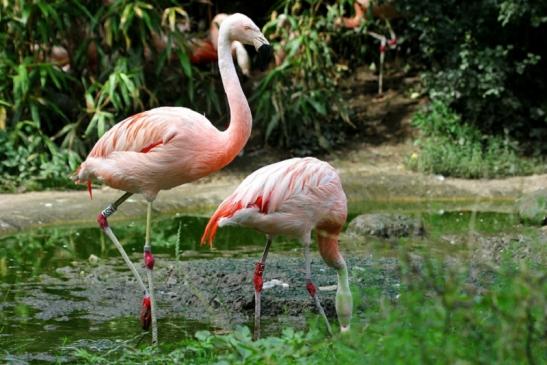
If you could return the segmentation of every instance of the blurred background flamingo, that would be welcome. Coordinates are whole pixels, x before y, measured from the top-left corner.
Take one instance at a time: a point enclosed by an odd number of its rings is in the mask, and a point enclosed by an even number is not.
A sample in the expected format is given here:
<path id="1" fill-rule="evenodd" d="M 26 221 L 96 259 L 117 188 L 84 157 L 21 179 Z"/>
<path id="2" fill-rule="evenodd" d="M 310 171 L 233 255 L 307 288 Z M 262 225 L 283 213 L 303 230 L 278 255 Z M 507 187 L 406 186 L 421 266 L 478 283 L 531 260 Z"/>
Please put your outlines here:
<path id="1" fill-rule="evenodd" d="M 210 21 L 209 33 L 206 38 L 198 38 L 196 37 L 189 39 L 189 53 L 190 61 L 195 64 L 206 64 L 216 62 L 218 58 L 218 45 L 219 29 L 221 24 L 229 15 L 225 13 L 219 13 Z M 243 44 L 238 41 L 233 41 L 231 48 L 232 54 L 235 59 L 241 71 L 245 76 L 249 77 L 251 70 L 251 63 L 249 55 Z M 167 35 L 152 34 L 154 48 L 159 52 L 163 51 L 167 46 Z M 185 18 L 179 29 L 185 32 L 189 31 L 189 18 Z"/>
<path id="2" fill-rule="evenodd" d="M 235 40 L 232 44 L 232 54 L 241 70 L 242 73 L 248 77 L 250 76 L 251 66 L 249 54 L 242 43 Z M 221 24 L 229 15 L 224 13 L 220 13 L 215 16 L 211 22 L 209 34 L 210 40 L 216 52 L 218 49 L 218 39 L 219 29 Z"/>
<path id="3" fill-rule="evenodd" d="M 379 33 L 371 31 L 366 28 L 365 33 L 366 34 L 374 38 L 380 42 L 379 50 L 380 54 L 378 84 L 378 93 L 379 95 L 383 94 L 383 73 L 385 54 L 387 48 L 391 49 L 395 49 L 397 45 L 397 39 L 390 22 L 390 20 L 399 16 L 399 15 L 395 8 L 390 3 L 378 4 L 373 4 L 371 0 L 356 0 L 354 3 L 354 9 L 355 13 L 353 17 L 344 17 L 337 20 L 337 25 L 342 25 L 347 28 L 356 29 L 360 28 L 367 20 L 367 15 L 369 12 L 371 16 L 384 20 L 389 33 L 389 39 L 385 36 Z"/>
<path id="4" fill-rule="evenodd" d="M 242 90 L 232 58 L 231 43 L 237 41 L 254 46 L 260 53 L 268 53 L 269 43 L 256 25 L 246 15 L 234 14 L 224 20 L 218 35 L 218 63 L 230 110 L 230 123 L 227 130 L 219 131 L 201 114 L 187 108 L 177 107 L 162 107 L 143 112 L 128 118 L 111 128 L 95 145 L 74 176 L 76 182 L 87 183 L 91 196 L 91 180 L 97 179 L 113 188 L 127 192 L 122 197 L 98 214 L 97 220 L 101 228 L 117 247 L 145 294 L 141 319 L 144 329 L 152 324 L 152 342 L 157 342 L 156 308 L 152 277 L 154 261 L 151 251 L 150 239 L 152 203 L 160 190 L 169 189 L 213 173 L 231 162 L 245 145 L 251 133 L 252 117 L 247 100 Z M 107 220 L 127 198 L 136 193 L 143 194 L 148 203 L 144 257 L 149 287 L 145 287 L 142 279 L 109 226 Z"/>
<path id="5" fill-rule="evenodd" d="M 330 333 L 331 329 L 317 294 L 317 289 L 311 278 L 311 261 L 310 250 L 312 229 L 316 228 L 319 252 L 326 263 L 337 270 L 338 280 L 336 299 L 336 310 L 342 333 L 348 331 L 352 312 L 352 296 L 349 287 L 347 266 L 338 248 L 338 236 L 342 229 L 347 217 L 347 201 L 338 174 L 332 166 L 314 157 L 290 159 L 262 167 L 247 177 L 230 196 L 221 203 L 208 222 L 201 240 L 202 244 L 207 243 L 212 244 L 218 227 L 236 225 L 255 229 L 266 234 L 267 240 L 262 257 L 256 264 L 254 275 L 255 297 L 255 318 L 254 339 L 260 337 L 260 303 L 265 263 L 272 240 L 275 236 L 282 235 L 299 239 L 304 248 L 306 287 L 325 323 Z"/>

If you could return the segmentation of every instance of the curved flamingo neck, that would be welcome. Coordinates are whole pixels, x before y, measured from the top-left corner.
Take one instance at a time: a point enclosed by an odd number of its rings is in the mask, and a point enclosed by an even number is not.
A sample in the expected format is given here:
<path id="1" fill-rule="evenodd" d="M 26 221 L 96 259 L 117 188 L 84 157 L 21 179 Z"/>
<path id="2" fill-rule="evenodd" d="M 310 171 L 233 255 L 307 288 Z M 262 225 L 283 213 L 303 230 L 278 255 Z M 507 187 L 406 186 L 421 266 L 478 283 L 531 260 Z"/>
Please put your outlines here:
<path id="1" fill-rule="evenodd" d="M 224 146 L 225 150 L 222 161 L 225 165 L 233 160 L 245 145 L 250 136 L 252 125 L 252 115 L 246 98 L 243 92 L 235 67 L 232 56 L 231 45 L 231 41 L 229 35 L 229 24 L 222 24 L 224 25 L 220 30 L 218 40 L 218 60 L 219 68 L 225 92 L 227 96 L 230 112 L 230 118 L 229 127 L 222 133 L 225 141 Z"/>
<path id="2" fill-rule="evenodd" d="M 343 18 L 343 23 L 346 28 L 357 28 L 360 24 L 365 14 L 365 10 L 361 4 L 356 1 L 354 4 L 355 15 L 353 17 L 349 18 Z"/>

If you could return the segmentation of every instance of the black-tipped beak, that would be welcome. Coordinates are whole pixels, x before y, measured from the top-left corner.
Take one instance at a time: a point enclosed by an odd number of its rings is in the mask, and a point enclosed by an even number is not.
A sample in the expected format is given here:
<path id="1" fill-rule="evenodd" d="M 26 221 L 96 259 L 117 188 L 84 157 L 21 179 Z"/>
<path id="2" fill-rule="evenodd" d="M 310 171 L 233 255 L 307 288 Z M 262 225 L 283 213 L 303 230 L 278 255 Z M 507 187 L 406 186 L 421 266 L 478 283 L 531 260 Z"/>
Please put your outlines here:
<path id="1" fill-rule="evenodd" d="M 273 49 L 271 45 L 269 44 L 262 44 L 258 49 L 257 66 L 262 70 L 264 70 L 267 66 L 272 58 L 273 53 Z"/>

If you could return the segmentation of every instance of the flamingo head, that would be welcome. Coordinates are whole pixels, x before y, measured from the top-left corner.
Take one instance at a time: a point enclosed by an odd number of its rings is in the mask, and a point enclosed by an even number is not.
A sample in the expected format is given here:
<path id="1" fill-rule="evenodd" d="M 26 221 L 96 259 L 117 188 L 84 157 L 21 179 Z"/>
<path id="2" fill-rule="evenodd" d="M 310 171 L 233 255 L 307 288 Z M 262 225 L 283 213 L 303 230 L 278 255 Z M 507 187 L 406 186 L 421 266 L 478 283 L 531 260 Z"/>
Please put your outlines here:
<path id="1" fill-rule="evenodd" d="M 232 41 L 238 41 L 244 44 L 251 45 L 257 50 L 260 56 L 267 53 L 271 55 L 271 45 L 257 26 L 249 17 L 239 13 L 235 13 L 226 18 L 222 23 L 220 29 L 220 33 L 227 30 L 229 33 L 229 39 Z"/>

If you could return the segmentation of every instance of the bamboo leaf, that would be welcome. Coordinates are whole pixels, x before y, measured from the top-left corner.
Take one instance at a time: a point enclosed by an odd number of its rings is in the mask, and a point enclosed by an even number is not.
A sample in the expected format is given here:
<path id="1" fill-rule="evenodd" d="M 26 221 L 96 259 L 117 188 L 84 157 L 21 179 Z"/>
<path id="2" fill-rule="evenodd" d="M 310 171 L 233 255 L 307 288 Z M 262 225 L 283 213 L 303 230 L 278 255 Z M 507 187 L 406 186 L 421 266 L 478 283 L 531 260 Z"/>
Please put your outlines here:
<path id="1" fill-rule="evenodd" d="M 40 114 L 38 108 L 38 107 L 35 103 L 31 103 L 33 104 L 30 104 L 30 108 L 31 112 L 32 120 L 39 125 L 40 123 Z"/>
<path id="2" fill-rule="evenodd" d="M 192 66 L 190 62 L 190 60 L 186 51 L 182 50 L 177 50 L 177 54 L 182 68 L 184 73 L 188 78 L 192 78 Z"/>
<path id="3" fill-rule="evenodd" d="M 314 99 L 313 96 L 311 97 L 307 97 L 307 100 L 318 113 L 324 116 L 328 113 L 327 112 L 326 105 L 319 101 Z"/>
<path id="4" fill-rule="evenodd" d="M 280 119 L 279 114 L 274 114 L 270 122 L 267 126 L 265 136 L 265 140 L 268 141 L 271 134 L 274 130 L 278 127 Z"/>
<path id="5" fill-rule="evenodd" d="M 99 138 L 103 136 L 105 131 L 105 118 L 104 114 L 101 113 L 98 119 L 97 125 L 97 129 L 98 135 Z"/>

